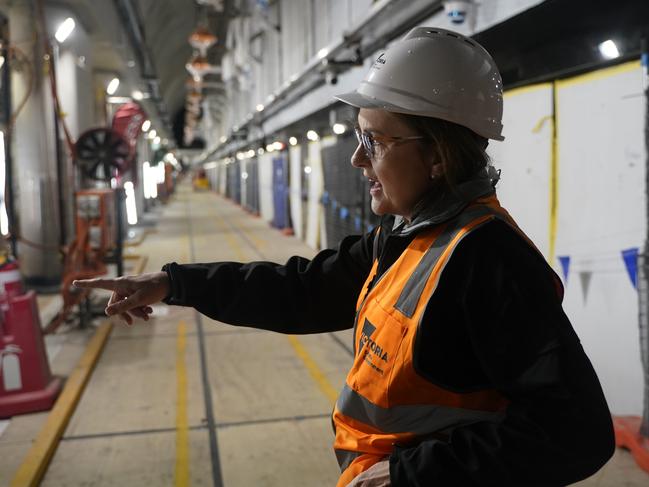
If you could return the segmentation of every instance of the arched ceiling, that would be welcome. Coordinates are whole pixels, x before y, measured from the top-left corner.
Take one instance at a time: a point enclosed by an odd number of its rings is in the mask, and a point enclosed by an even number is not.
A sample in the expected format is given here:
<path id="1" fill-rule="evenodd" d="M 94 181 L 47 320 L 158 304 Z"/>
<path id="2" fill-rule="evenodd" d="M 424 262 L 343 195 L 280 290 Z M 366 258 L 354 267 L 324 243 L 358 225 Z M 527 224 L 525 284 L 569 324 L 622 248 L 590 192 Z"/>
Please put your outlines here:
<path id="1" fill-rule="evenodd" d="M 208 59 L 215 65 L 221 64 L 229 16 L 231 15 L 233 0 L 222 0 L 222 9 L 216 10 L 212 5 L 219 4 L 218 0 L 106 0 L 99 2 L 95 0 L 46 0 L 47 4 L 68 6 L 77 14 L 93 39 L 97 53 L 97 69 L 108 69 L 122 72 L 126 70 L 116 59 L 123 57 L 124 49 L 123 42 L 130 43 L 136 60 L 138 60 L 137 52 L 144 49 L 151 62 L 151 70 L 144 66 L 138 66 L 143 75 L 153 75 L 158 81 L 160 95 L 171 120 L 185 105 L 187 73 L 185 65 L 192 55 L 192 48 L 188 41 L 189 36 L 200 23 L 218 37 L 217 44 L 208 51 Z M 134 29 L 140 32 L 143 46 L 137 46 L 137 35 L 133 36 Z M 116 32 L 120 27 L 123 32 Z"/>
<path id="2" fill-rule="evenodd" d="M 137 0 L 138 13 L 141 20 L 146 44 L 151 55 L 154 67 L 160 83 L 160 91 L 172 117 L 183 107 L 186 93 L 186 82 L 189 76 L 184 66 L 192 55 L 192 49 L 187 39 L 199 24 L 205 25 L 218 39 L 217 44 L 209 50 L 209 59 L 213 64 L 220 65 L 224 50 L 223 45 L 227 31 L 228 0 L 223 2 L 224 10 L 219 12 L 210 7 L 197 4 L 195 0 Z"/>

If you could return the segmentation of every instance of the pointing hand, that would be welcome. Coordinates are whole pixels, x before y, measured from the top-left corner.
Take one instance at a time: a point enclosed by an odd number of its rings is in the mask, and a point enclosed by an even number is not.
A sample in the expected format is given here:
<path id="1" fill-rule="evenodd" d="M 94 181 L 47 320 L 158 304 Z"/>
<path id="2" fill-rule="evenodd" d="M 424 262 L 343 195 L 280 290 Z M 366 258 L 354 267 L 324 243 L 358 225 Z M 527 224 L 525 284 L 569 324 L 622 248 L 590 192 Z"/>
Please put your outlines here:
<path id="1" fill-rule="evenodd" d="M 168 295 L 170 288 L 169 280 L 166 272 L 156 272 L 133 276 L 126 276 L 112 279 L 100 278 L 73 281 L 73 285 L 80 288 L 93 288 L 111 290 L 112 294 L 105 311 L 108 316 L 119 315 L 123 321 L 130 325 L 133 323 L 133 316 L 147 321 L 153 310 L 149 305 L 159 302 Z"/>

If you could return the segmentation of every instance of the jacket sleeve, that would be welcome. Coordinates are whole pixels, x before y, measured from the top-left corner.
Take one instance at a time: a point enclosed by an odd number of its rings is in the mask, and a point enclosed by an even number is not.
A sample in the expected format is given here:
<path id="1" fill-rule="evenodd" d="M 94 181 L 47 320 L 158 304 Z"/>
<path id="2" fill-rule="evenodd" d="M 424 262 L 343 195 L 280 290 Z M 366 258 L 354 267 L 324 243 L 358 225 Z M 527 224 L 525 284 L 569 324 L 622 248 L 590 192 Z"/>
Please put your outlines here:
<path id="1" fill-rule="evenodd" d="M 563 310 L 553 282 L 553 273 L 544 261 L 519 239 L 519 244 L 508 247 L 501 239 L 490 242 L 482 240 L 466 257 L 467 262 L 454 270 L 462 270 L 468 278 L 457 308 L 462 317 L 474 353 L 489 385 L 503 394 L 510 402 L 501 422 L 479 422 L 451 429 L 448 440 L 432 439 L 409 448 L 397 448 L 390 458 L 392 486 L 540 486 L 547 487 L 567 485 L 588 477 L 600 469 L 613 453 L 615 447 L 611 416 L 596 374 Z"/>
<path id="2" fill-rule="evenodd" d="M 171 288 L 170 295 L 163 301 L 168 304 L 192 307 L 211 318 L 233 325 L 247 326 L 289 334 L 304 334 L 336 331 L 352 327 L 355 313 L 356 300 L 371 268 L 372 246 L 375 230 L 363 236 L 350 236 L 345 238 L 336 250 L 330 249 L 322 251 L 311 260 L 296 256 L 292 257 L 283 265 L 270 262 L 237 263 L 231 262 L 204 263 L 180 265 L 176 263 L 166 264 L 163 268 L 170 278 Z"/>

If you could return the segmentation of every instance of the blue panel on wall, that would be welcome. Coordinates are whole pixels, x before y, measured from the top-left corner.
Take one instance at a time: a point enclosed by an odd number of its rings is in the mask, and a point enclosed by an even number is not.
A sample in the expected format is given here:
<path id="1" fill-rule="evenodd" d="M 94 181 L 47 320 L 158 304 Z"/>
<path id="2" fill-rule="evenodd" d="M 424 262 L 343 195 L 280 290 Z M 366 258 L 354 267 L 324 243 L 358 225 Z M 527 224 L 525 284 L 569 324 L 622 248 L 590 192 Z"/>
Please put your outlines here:
<path id="1" fill-rule="evenodd" d="M 283 153 L 278 156 L 273 158 L 273 187 L 274 217 L 272 223 L 274 227 L 282 229 L 291 227 L 289 215 L 289 201 L 288 197 L 289 193 L 288 167 L 286 155 Z"/>

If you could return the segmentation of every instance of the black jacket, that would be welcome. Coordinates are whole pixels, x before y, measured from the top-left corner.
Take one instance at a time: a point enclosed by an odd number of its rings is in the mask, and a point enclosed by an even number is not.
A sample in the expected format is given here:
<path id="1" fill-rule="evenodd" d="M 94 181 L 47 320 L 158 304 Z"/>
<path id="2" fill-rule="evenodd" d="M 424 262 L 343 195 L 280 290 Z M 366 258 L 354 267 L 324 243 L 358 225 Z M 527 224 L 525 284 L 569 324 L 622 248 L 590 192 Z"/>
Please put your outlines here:
<path id="1" fill-rule="evenodd" d="M 614 438 L 610 414 L 595 372 L 560 304 L 549 265 L 507 224 L 495 220 L 474 231 L 460 243 L 445 270 L 423 318 L 414 355 L 415 368 L 423 377 L 440 386 L 460 392 L 494 387 L 511 401 L 502 423 L 478 422 L 453 429 L 448 440 L 430 439 L 413 446 L 397 446 L 389 461 L 392 486 L 564 486 L 592 475 L 610 458 L 614 450 Z M 164 266 L 172 282 L 168 304 L 191 306 L 211 318 L 228 323 L 292 334 L 312 334 L 347 329 L 353 326 L 356 301 L 372 265 L 375 232 L 345 238 L 336 250 L 323 250 L 311 260 L 294 256 L 283 265 L 266 262 L 239 263 L 229 262 Z M 432 203 L 409 227 L 391 217 L 383 218 L 378 245 L 379 275 L 393 263 L 420 230 L 455 216 L 466 205 L 467 197 Z"/>

